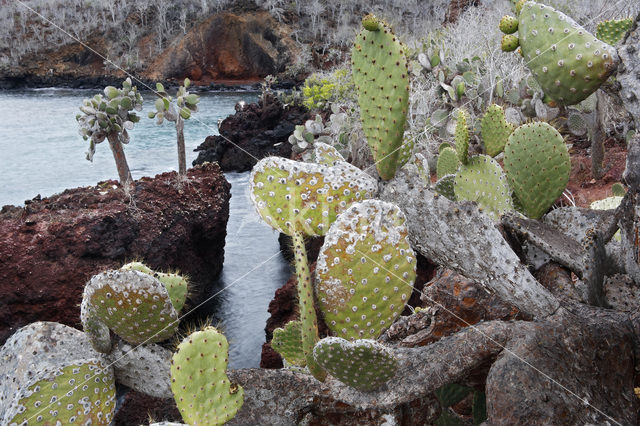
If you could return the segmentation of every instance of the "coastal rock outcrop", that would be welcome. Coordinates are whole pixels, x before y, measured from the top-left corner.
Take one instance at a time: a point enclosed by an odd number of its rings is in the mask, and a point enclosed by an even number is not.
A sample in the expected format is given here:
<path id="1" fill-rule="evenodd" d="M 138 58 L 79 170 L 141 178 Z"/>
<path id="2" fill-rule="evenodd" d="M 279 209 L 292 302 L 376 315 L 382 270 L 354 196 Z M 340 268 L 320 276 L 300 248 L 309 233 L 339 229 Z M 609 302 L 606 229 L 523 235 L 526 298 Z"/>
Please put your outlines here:
<path id="1" fill-rule="evenodd" d="M 280 156 L 288 158 L 291 156 L 291 145 L 288 141 L 288 137 L 294 132 L 296 126 L 304 123 L 311 116 L 303 106 L 284 106 L 280 100 L 272 94 L 268 93 L 257 102 L 243 106 L 237 104 L 236 113 L 223 120 L 219 127 L 220 135 L 209 136 L 194 150 L 199 153 L 193 165 L 202 164 L 206 162 L 218 162 L 224 172 L 232 171 L 241 172 L 251 170 L 258 160 L 267 156 Z"/>
<path id="2" fill-rule="evenodd" d="M 85 283 L 93 275 L 108 269 L 118 268 L 126 261 L 140 259 L 156 270 L 179 270 L 192 278 L 193 286 L 191 303 L 199 302 L 222 269 L 226 228 L 229 212 L 230 185 L 216 164 L 209 164 L 189 170 L 185 181 L 179 181 L 175 172 L 161 174 L 153 178 L 143 178 L 136 182 L 135 188 L 127 195 L 115 181 L 106 181 L 92 187 L 70 189 L 48 198 L 31 200 L 24 207 L 4 206 L 0 212 L 0 332 L 0 346 L 16 329 L 34 321 L 55 321 L 75 327 L 79 326 L 80 304 Z"/>

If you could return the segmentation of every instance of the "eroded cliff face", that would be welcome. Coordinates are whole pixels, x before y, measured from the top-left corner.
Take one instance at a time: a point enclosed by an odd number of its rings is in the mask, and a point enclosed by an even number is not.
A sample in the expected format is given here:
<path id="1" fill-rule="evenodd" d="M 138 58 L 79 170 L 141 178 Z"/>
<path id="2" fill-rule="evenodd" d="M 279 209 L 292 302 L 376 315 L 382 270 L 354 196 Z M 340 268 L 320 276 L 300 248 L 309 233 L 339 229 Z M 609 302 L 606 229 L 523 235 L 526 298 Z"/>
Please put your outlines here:
<path id="1" fill-rule="evenodd" d="M 284 71 L 286 64 L 290 61 L 295 47 L 288 35 L 285 27 L 279 24 L 265 11 L 257 11 L 239 15 L 227 12 L 213 15 L 197 26 L 183 37 L 174 41 L 148 68 L 144 75 L 150 79 L 157 80 L 188 77 L 193 81 L 207 83 L 214 81 L 256 81 L 270 74 L 275 74 Z"/>
<path id="2" fill-rule="evenodd" d="M 0 333 L 0 345 L 18 328 L 35 321 L 55 321 L 75 327 L 79 326 L 80 304 L 85 283 L 93 275 L 108 269 L 118 269 L 124 262 L 140 259 L 156 270 L 179 270 L 192 278 L 191 302 L 196 304 L 204 298 L 222 268 L 229 207 L 230 186 L 217 164 L 209 164 L 188 170 L 188 182 L 179 182 L 175 171 L 137 181 L 135 189 L 127 195 L 115 181 L 108 181 L 93 187 L 71 189 L 52 197 L 33 201 L 22 207 L 5 206 L 0 213 Z"/>

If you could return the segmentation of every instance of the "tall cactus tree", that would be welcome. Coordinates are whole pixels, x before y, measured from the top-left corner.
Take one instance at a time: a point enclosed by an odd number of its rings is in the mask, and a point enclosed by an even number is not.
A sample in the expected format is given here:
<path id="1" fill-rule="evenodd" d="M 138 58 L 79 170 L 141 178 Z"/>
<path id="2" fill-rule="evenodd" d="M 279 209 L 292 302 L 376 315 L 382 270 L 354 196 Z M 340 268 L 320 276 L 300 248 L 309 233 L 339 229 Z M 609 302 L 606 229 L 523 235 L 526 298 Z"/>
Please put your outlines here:
<path id="1" fill-rule="evenodd" d="M 383 179 L 387 180 L 394 177 L 399 162 L 408 107 L 409 91 L 408 65 L 403 46 L 387 24 L 372 15 L 367 15 L 362 22 L 364 28 L 356 38 L 352 52 L 352 68 L 354 82 L 356 86 L 365 136 L 372 151 L 378 172 Z"/>
<path id="2" fill-rule="evenodd" d="M 173 98 L 168 95 L 164 87 L 160 82 L 156 84 L 157 93 L 160 98 L 155 101 L 156 112 L 149 112 L 148 117 L 155 120 L 158 125 L 162 124 L 165 119 L 175 123 L 177 138 L 178 157 L 179 167 L 179 175 L 183 176 L 186 175 L 186 153 L 184 137 L 184 121 L 191 117 L 191 113 L 197 111 L 197 105 L 200 100 L 199 96 L 189 93 L 187 89 L 190 85 L 190 80 L 186 78 L 182 86 L 178 87 L 174 104 Z"/>
<path id="3" fill-rule="evenodd" d="M 85 140 L 90 140 L 90 145 L 86 160 L 92 161 L 96 145 L 107 139 L 115 160 L 120 182 L 125 188 L 133 181 L 122 145 L 129 142 L 128 130 L 133 129 L 135 123 L 140 119 L 134 111 L 141 111 L 143 100 L 136 87 L 132 85 L 131 81 L 128 77 L 120 90 L 110 85 L 104 89 L 104 95 L 98 94 L 92 98 L 83 100 L 83 104 L 80 108 L 83 114 L 78 114 L 76 118 L 80 127 L 79 132 Z"/>

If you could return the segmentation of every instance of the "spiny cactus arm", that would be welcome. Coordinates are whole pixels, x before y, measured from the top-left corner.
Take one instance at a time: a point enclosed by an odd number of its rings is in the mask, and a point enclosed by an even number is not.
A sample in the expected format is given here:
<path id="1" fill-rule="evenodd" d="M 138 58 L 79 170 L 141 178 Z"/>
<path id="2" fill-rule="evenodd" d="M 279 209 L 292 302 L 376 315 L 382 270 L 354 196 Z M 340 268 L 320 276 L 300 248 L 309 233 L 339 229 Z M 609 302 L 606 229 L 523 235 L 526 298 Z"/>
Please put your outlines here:
<path id="1" fill-rule="evenodd" d="M 469 114 L 463 109 L 459 109 L 456 116 L 455 139 L 455 146 L 458 158 L 458 159 L 462 164 L 466 164 L 468 160 L 469 137 Z"/>
<path id="2" fill-rule="evenodd" d="M 491 220 L 470 203 L 455 203 L 419 185 L 415 176 L 400 174 L 383 189 L 381 198 L 401 206 L 406 216 L 410 239 L 413 247 L 426 257 L 439 264 L 444 265 L 471 279 L 475 279 L 494 291 L 506 302 L 511 303 L 525 313 L 534 317 L 546 317 L 556 311 L 559 306 L 558 300 L 536 281 L 509 246 Z"/>
<path id="3" fill-rule="evenodd" d="M 49 322 L 37 322 L 24 327 L 11 336 L 0 350 L 0 421 L 1 425 L 21 424 L 25 421 L 36 424 L 80 424 L 109 425 L 113 419 L 115 408 L 115 386 L 113 370 L 105 358 L 100 354 L 92 350 L 86 335 L 78 330 L 61 324 Z"/>
<path id="4" fill-rule="evenodd" d="M 301 327 L 302 347 L 306 360 L 307 366 L 314 377 L 318 380 L 323 381 L 326 377 L 326 373 L 322 367 L 320 367 L 313 357 L 313 347 L 319 339 L 317 322 L 313 294 L 313 290 L 304 240 L 301 234 L 295 232 L 292 237 L 295 261 L 298 292 Z"/>
<path id="5" fill-rule="evenodd" d="M 244 403 L 244 388 L 229 380 L 226 371 L 228 363 L 228 341 L 219 331 L 212 327 L 205 328 L 188 336 L 179 344 L 176 352 L 171 359 L 171 387 L 176 403 L 185 422 L 189 424 L 208 425 L 221 425 L 233 418 Z"/>
<path id="6" fill-rule="evenodd" d="M 119 339 L 107 357 L 114 369 L 116 382 L 127 386 L 136 391 L 158 398 L 172 398 L 173 396 L 169 385 L 170 367 L 172 352 L 156 344 L 149 344 L 137 346 L 133 346 Z"/>
<path id="7" fill-rule="evenodd" d="M 378 172 L 383 179 L 387 180 L 393 177 L 398 167 L 398 163 L 408 108 L 409 90 L 409 80 L 408 65 L 403 46 L 386 23 L 371 14 L 363 19 L 364 29 L 357 35 L 352 51 L 352 73 L 358 96 L 364 133 L 373 154 Z"/>
<path id="8" fill-rule="evenodd" d="M 619 93 L 625 108 L 631 115 L 634 118 L 636 129 L 640 128 L 640 58 L 637 53 L 640 42 L 640 12 L 636 17 L 632 26 L 618 49 L 621 65 L 616 75 L 616 79 L 620 84 L 621 88 Z"/>

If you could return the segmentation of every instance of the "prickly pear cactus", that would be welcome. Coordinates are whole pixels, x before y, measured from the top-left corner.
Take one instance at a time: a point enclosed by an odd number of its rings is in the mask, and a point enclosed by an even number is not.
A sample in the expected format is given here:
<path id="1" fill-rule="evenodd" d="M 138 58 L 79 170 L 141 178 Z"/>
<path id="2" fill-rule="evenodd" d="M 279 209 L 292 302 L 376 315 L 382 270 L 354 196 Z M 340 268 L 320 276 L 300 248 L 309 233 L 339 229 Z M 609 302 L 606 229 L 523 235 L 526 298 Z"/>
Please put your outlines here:
<path id="1" fill-rule="evenodd" d="M 409 92 L 409 72 L 403 46 L 387 24 L 372 15 L 368 15 L 363 20 L 364 29 L 357 35 L 352 52 L 352 68 L 353 78 L 358 94 L 358 100 L 364 133 L 374 157 L 379 175 L 386 180 L 390 179 L 395 175 L 400 155 L 399 149 L 402 144 L 408 106 Z"/>
<path id="2" fill-rule="evenodd" d="M 612 46 L 620 41 L 631 27 L 633 23 L 633 18 L 625 18 L 627 19 L 612 20 L 608 20 L 598 23 L 596 33 L 597 38 Z"/>
<path id="3" fill-rule="evenodd" d="M 509 184 L 528 217 L 539 219 L 547 211 L 564 190 L 568 182 L 571 166 L 569 154 L 565 143 L 559 132 L 549 124 L 542 122 L 535 122 L 520 126 L 510 135 L 504 151 L 504 166 Z"/>
<path id="4" fill-rule="evenodd" d="M 462 166 L 455 175 L 454 188 L 456 199 L 460 201 L 464 200 L 475 201 L 488 214 L 496 220 L 504 213 L 513 209 L 511 197 L 511 192 L 505 174 L 497 161 L 490 157 L 485 155 L 479 155 L 471 158 L 467 164 Z"/>
<path id="5" fill-rule="evenodd" d="M 333 166 L 339 163 L 345 161 L 344 157 L 340 154 L 336 148 L 332 146 L 322 142 L 316 142 L 314 145 L 314 150 L 312 158 L 313 162 L 324 165 L 329 166 Z"/>
<path id="6" fill-rule="evenodd" d="M 445 147 L 440 151 L 437 162 L 436 172 L 438 179 L 450 174 L 455 174 L 461 164 L 457 154 L 456 150 L 450 147 Z"/>
<path id="7" fill-rule="evenodd" d="M 389 349 L 373 340 L 364 339 L 351 342 L 337 337 L 328 337 L 318 342 L 314 348 L 314 358 L 332 375 L 342 382 L 361 391 L 367 392 L 372 391 L 382 386 L 395 375 L 397 367 L 397 361 Z"/>
<path id="8" fill-rule="evenodd" d="M 468 125 L 469 117 L 467 112 L 463 109 L 459 109 L 456 116 L 455 137 L 455 145 L 458 159 L 462 164 L 466 164 L 468 160 L 469 136 L 469 129 Z"/>
<path id="9" fill-rule="evenodd" d="M 405 134 L 403 140 L 399 153 L 398 161 L 397 166 L 399 168 L 405 165 L 412 155 L 414 149 L 415 143 L 414 138 L 407 134 Z"/>
<path id="10" fill-rule="evenodd" d="M 301 367 L 306 365 L 306 360 L 302 346 L 302 336 L 301 329 L 302 325 L 300 321 L 291 321 L 286 324 L 284 328 L 276 328 L 273 333 L 273 338 L 271 342 L 271 347 L 277 352 L 290 364 Z"/>
<path id="11" fill-rule="evenodd" d="M 324 235 L 339 213 L 345 210 L 350 203 L 372 197 L 377 189 L 376 181 L 357 168 L 345 162 L 339 162 L 333 166 L 298 162 L 278 157 L 268 157 L 259 161 L 254 167 L 250 177 L 251 191 L 251 199 L 261 217 L 271 226 L 278 231 L 290 235 L 297 231 L 312 236 Z"/>
<path id="12" fill-rule="evenodd" d="M 393 323 L 403 310 L 409 298 L 416 275 L 416 262 L 415 255 L 408 241 L 408 234 L 404 215 L 396 205 L 378 200 L 367 200 L 353 205 L 334 222 L 319 253 L 316 269 L 316 294 L 327 325 L 334 334 L 347 339 L 376 338 Z"/>
<path id="13" fill-rule="evenodd" d="M 511 34 L 515 33 L 518 29 L 518 21 L 515 17 L 506 15 L 502 17 L 499 23 L 499 28 L 503 33 L 507 34 Z"/>
<path id="14" fill-rule="evenodd" d="M 0 419 L 1 425 L 44 424 L 80 424 L 109 425 L 113 419 L 115 408 L 115 387 L 113 370 L 105 359 L 98 353 L 92 350 L 88 340 L 84 333 L 61 324 L 46 322 L 37 322 L 22 328 L 9 338 L 0 350 Z"/>
<path id="15" fill-rule="evenodd" d="M 116 133 L 121 143 L 128 143 L 129 139 L 128 130 L 133 129 L 135 123 L 139 122 L 140 118 L 134 111 L 141 111 L 143 99 L 135 86 L 132 86 L 131 80 L 128 78 L 124 81 L 121 90 L 110 85 L 104 89 L 104 95 L 98 94 L 92 98 L 83 100 L 83 104 L 80 108 L 82 113 L 75 116 L 80 128 L 79 132 L 85 140 L 90 140 L 90 146 L 87 155 L 87 159 L 92 161 L 95 151 L 96 144 L 101 143 L 111 133 Z"/>
<path id="16" fill-rule="evenodd" d="M 176 311 L 180 312 L 184 306 L 187 296 L 188 296 L 189 284 L 188 278 L 176 273 L 167 273 L 154 271 L 142 263 L 137 261 L 126 264 L 121 267 L 121 270 L 136 270 L 152 276 L 162 283 L 166 288 L 172 303 Z"/>
<path id="17" fill-rule="evenodd" d="M 202 330 L 191 334 L 180 343 L 171 361 L 171 388 L 178 408 L 185 422 L 192 425 L 221 425 L 233 418 L 242 406 L 244 399 L 244 391 L 241 386 L 231 383 L 226 374 L 226 370 L 228 362 L 228 343 L 226 338 L 213 327 L 207 327 Z"/>
<path id="18" fill-rule="evenodd" d="M 501 50 L 505 52 L 510 52 L 514 51 L 520 46 L 518 37 L 515 36 L 511 34 L 505 34 L 502 36 L 501 43 Z"/>
<path id="19" fill-rule="evenodd" d="M 108 338 L 108 329 L 112 330 L 126 342 L 133 344 L 160 342 L 169 338 L 178 330 L 178 315 L 170 299 L 165 286 L 152 276 L 135 270 L 109 271 L 93 276 L 85 287 L 81 309 L 81 319 L 86 332 L 90 336 L 95 349 L 107 353 L 104 343 Z"/>
<path id="20" fill-rule="evenodd" d="M 526 64 L 542 87 L 546 95 L 561 105 L 571 105 L 580 102 L 598 89 L 618 66 L 619 58 L 614 48 L 591 34 L 569 17 L 551 7 L 531 1 L 522 3 L 518 16 L 519 45 Z"/>
<path id="21" fill-rule="evenodd" d="M 498 105 L 492 104 L 487 110 L 481 120 L 481 134 L 487 155 L 494 157 L 502 152 L 510 134 L 513 132 L 514 128 L 513 124 L 507 122 L 503 108 Z"/>
<path id="22" fill-rule="evenodd" d="M 456 201 L 456 197 L 454 188 L 455 182 L 455 174 L 450 174 L 444 176 L 438 180 L 435 184 L 434 188 L 437 193 L 447 198 L 452 201 Z"/>

